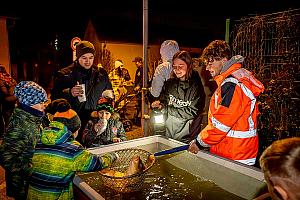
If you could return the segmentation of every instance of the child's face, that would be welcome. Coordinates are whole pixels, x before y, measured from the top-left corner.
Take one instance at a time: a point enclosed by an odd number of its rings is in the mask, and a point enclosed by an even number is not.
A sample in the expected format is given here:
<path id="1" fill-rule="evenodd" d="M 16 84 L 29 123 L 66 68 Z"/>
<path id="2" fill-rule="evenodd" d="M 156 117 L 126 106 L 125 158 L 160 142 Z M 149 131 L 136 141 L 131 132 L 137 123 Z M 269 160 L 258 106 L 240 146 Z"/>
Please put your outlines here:
<path id="1" fill-rule="evenodd" d="M 42 103 L 37 104 L 30 106 L 33 108 L 42 112 L 46 111 L 45 110 L 45 103 L 44 102 Z"/>
<path id="2" fill-rule="evenodd" d="M 77 131 L 73 133 L 74 138 L 77 138 L 79 129 Z"/>
<path id="3" fill-rule="evenodd" d="M 111 117 L 111 113 L 106 110 L 102 110 L 98 111 L 99 120 L 100 119 L 106 119 L 107 120 Z"/>

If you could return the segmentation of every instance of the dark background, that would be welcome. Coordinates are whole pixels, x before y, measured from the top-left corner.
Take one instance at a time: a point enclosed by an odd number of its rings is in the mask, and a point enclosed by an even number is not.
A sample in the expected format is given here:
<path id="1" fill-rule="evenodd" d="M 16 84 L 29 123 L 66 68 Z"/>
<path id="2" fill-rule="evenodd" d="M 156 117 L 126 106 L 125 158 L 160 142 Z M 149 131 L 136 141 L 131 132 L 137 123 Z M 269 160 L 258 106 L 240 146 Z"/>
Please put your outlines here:
<path id="1" fill-rule="evenodd" d="M 138 42 L 142 42 L 143 0 L 104 1 L 99 0 L 97 1 L 76 2 L 60 1 L 45 1 L 33 2 L 27 1 L 10 3 L 6 2 L 7 5 L 1 5 L 0 16 L 9 16 L 17 18 L 16 23 L 22 36 L 36 40 L 54 37 L 55 33 L 69 35 L 82 35 L 86 27 L 88 19 L 91 19 L 102 37 L 105 39 L 109 39 Z M 203 1 L 189 0 L 181 1 L 159 0 L 148 0 L 149 26 L 149 40 L 154 42 L 159 38 L 174 38 L 187 45 L 202 46 L 209 40 L 224 36 L 226 18 L 231 18 L 233 21 L 242 17 L 284 11 L 288 9 L 300 8 L 300 2 L 295 0 L 256 0 L 235 2 L 231 0 L 223 1 Z"/>
<path id="2" fill-rule="evenodd" d="M 65 1 L 40 1 L 39 2 L 25 1 L 20 2 L 10 1 L 2 2 L 5 4 L 0 6 L 0 16 L 9 16 L 8 22 L 11 56 L 12 62 L 17 62 L 24 59 L 33 60 L 41 59 L 41 57 L 49 57 L 51 60 L 56 55 L 56 61 L 64 65 L 70 62 L 72 58 L 70 47 L 70 40 L 76 36 L 83 38 L 88 21 L 91 20 L 95 27 L 101 40 L 142 43 L 143 37 L 143 0 L 104 1 L 100 0 L 96 1 L 83 1 L 79 2 Z M 215 39 L 224 39 L 225 31 L 225 22 L 227 18 L 231 18 L 231 24 L 243 17 L 252 16 L 284 11 L 290 9 L 300 8 L 300 1 L 294 0 L 262 0 L 240 1 L 238 2 L 230 0 L 226 1 L 203 1 L 189 0 L 181 1 L 159 0 L 148 0 L 149 44 L 159 44 L 166 39 L 173 39 L 177 40 L 180 46 L 203 48 L 211 41 Z M 54 44 L 57 38 L 57 45 Z"/>

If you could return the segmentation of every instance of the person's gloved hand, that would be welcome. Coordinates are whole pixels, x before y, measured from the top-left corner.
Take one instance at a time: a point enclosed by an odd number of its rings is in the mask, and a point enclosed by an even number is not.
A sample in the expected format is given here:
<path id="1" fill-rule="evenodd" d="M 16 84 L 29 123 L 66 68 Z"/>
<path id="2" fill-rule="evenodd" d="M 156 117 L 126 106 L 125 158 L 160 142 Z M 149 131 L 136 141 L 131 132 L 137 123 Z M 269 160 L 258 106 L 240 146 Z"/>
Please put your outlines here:
<path id="1" fill-rule="evenodd" d="M 112 163 L 118 159 L 119 157 L 119 155 L 118 154 L 114 152 L 110 152 L 109 154 L 110 154 L 112 159 Z"/>
<path id="2" fill-rule="evenodd" d="M 100 156 L 101 157 L 104 159 L 110 159 L 108 160 L 112 163 L 118 159 L 119 157 L 119 155 L 117 153 L 113 152 L 108 152 L 110 153 L 106 153 Z"/>
<path id="3" fill-rule="evenodd" d="M 102 155 L 98 156 L 98 158 L 102 164 L 102 168 L 104 168 L 108 167 L 119 158 L 119 155 L 117 153 L 113 152 L 108 152 L 110 153 L 106 153 Z"/>

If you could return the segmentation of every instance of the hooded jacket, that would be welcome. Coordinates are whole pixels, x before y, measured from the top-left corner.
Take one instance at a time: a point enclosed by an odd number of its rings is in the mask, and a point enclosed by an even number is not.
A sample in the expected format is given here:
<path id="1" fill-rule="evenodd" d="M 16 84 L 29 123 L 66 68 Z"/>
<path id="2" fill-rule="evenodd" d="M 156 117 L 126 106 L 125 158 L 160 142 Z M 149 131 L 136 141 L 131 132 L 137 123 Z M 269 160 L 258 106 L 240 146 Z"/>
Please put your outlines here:
<path id="1" fill-rule="evenodd" d="M 190 79 L 186 81 L 181 81 L 176 78 L 171 78 L 167 80 L 162 90 L 160 101 L 164 106 L 167 113 L 167 118 L 165 123 L 166 127 L 166 136 L 171 138 L 185 142 L 191 140 L 190 135 L 190 125 L 192 121 L 197 114 L 200 109 L 202 111 L 205 105 L 205 95 L 202 83 L 198 73 L 193 71 Z"/>
<path id="2" fill-rule="evenodd" d="M 235 56 L 227 62 L 221 70 L 221 74 L 215 77 L 214 78 L 218 86 L 210 101 L 208 117 L 208 124 L 200 133 L 197 138 L 199 144 L 206 147 L 210 147 L 210 152 L 217 155 L 246 164 L 251 165 L 255 164 L 258 149 L 257 118 L 259 114 L 258 107 L 257 96 L 263 92 L 264 88 L 263 84 L 259 81 L 248 71 L 240 66 L 244 59 L 240 56 Z"/>
<path id="3" fill-rule="evenodd" d="M 26 199 L 27 194 L 28 180 L 31 173 L 32 159 L 35 147 L 40 138 L 41 126 L 42 120 L 44 113 L 23 104 L 20 104 L 20 106 L 14 109 L 11 119 L 8 126 L 6 134 L 0 148 L 0 158 L 1 164 L 5 170 L 6 186 L 6 192 L 8 196 L 13 197 L 17 199 Z"/>
<path id="4" fill-rule="evenodd" d="M 104 132 L 100 134 L 97 135 L 97 133 L 94 128 L 97 123 L 99 119 L 98 118 L 90 120 L 88 122 L 84 130 L 83 131 L 83 142 L 84 146 L 88 148 L 98 146 L 110 144 L 114 143 L 113 142 L 113 138 L 116 137 L 121 139 L 121 141 L 126 141 L 127 139 L 126 135 L 125 130 L 121 121 L 114 119 L 113 120 L 112 117 L 108 120 L 107 126 Z"/>
<path id="5" fill-rule="evenodd" d="M 73 199 L 73 179 L 76 171 L 85 172 L 95 171 L 109 166 L 116 158 L 115 154 L 110 154 L 110 153 L 99 156 L 92 154 L 81 146 L 79 142 L 75 141 L 71 132 L 67 128 L 66 126 L 59 122 L 52 121 L 49 126 L 43 130 L 41 137 L 41 142 L 37 144 L 33 159 L 33 168 L 28 193 L 28 199 L 43 200 L 45 199 L 50 200 L 54 199 L 65 200 Z"/>
<path id="6" fill-rule="evenodd" d="M 179 50 L 178 43 L 172 40 L 166 40 L 161 46 L 160 51 L 162 62 L 163 63 L 159 64 L 155 70 L 153 78 L 151 84 L 150 92 L 152 96 L 156 98 L 160 95 L 162 88 L 164 84 L 170 77 L 172 70 L 172 61 L 173 57 Z"/>

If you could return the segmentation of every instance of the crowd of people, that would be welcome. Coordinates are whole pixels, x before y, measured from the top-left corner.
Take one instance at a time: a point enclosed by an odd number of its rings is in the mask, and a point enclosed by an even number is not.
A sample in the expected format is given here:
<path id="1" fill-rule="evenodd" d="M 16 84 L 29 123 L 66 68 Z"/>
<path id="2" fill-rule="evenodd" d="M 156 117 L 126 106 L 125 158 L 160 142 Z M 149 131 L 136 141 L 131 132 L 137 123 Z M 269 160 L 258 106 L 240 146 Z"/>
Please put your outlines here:
<path id="1" fill-rule="evenodd" d="M 1 109 L 1 131 L 0 136 L 4 138 L 0 148 L 0 162 L 5 170 L 7 196 L 19 199 L 73 199 L 73 184 L 72 179 L 77 171 L 87 172 L 94 171 L 109 167 L 119 156 L 114 153 L 107 153 L 100 156 L 91 153 L 85 148 L 96 147 L 126 141 L 126 133 L 119 114 L 115 110 L 115 96 L 109 74 L 103 68 L 99 68 L 94 64 L 95 52 L 94 45 L 88 41 L 81 41 L 76 47 L 76 59 L 70 66 L 60 69 L 54 76 L 54 83 L 49 95 L 39 84 L 32 81 L 22 81 L 18 83 L 6 72 L 4 67 L 0 65 Z M 189 144 L 189 151 L 196 154 L 203 148 L 208 148 L 212 154 L 248 165 L 255 165 L 258 155 L 258 141 L 257 124 L 259 112 L 257 98 L 264 90 L 264 85 L 243 67 L 244 58 L 239 55 L 233 55 L 228 44 L 222 40 L 212 41 L 204 50 L 200 58 L 218 86 L 211 97 L 208 109 L 208 125 L 203 129 L 200 124 L 205 108 L 206 94 L 203 86 L 201 74 L 194 69 L 193 61 L 189 52 L 180 50 L 178 43 L 174 40 L 166 40 L 161 45 L 160 51 L 162 62 L 155 70 L 147 96 L 152 109 L 158 109 L 165 115 L 165 136 Z M 260 159 L 260 164 L 269 188 L 270 196 L 275 199 L 299 199 L 296 193 L 299 188 L 300 144 L 299 138 L 290 138 L 282 141 L 277 141 L 264 152 Z M 134 91 L 139 91 L 143 86 L 143 58 L 137 56 L 133 61 L 137 67 L 134 82 Z M 115 62 L 116 73 L 127 81 L 131 80 L 127 69 L 123 68 L 123 63 L 120 59 Z M 139 93 L 136 118 L 141 118 L 141 97 Z"/>

